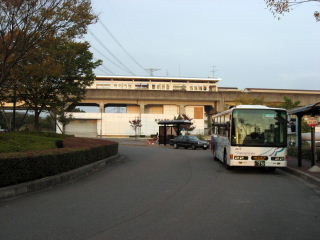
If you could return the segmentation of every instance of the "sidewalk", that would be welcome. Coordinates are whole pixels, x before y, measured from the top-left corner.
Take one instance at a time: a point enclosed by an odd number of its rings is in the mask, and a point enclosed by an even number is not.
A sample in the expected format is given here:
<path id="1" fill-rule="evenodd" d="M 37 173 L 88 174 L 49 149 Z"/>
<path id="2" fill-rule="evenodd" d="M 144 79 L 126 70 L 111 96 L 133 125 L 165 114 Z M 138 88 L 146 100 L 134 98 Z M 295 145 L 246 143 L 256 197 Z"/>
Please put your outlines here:
<path id="1" fill-rule="evenodd" d="M 310 172 L 309 170 L 311 167 L 311 163 L 309 160 L 303 159 L 302 160 L 302 166 L 300 167 L 298 167 L 298 162 L 297 158 L 289 156 L 288 159 L 287 164 L 288 162 L 287 168 L 283 168 L 282 170 L 283 170 L 290 173 L 302 178 L 305 179 L 305 180 L 317 185 L 320 186 L 320 172 Z M 320 162 L 316 162 L 316 164 L 319 168 L 320 166 Z"/>
<path id="2" fill-rule="evenodd" d="M 153 144 L 148 143 L 148 140 L 152 138 L 136 138 L 138 139 L 132 138 L 106 138 L 109 140 L 114 141 L 119 143 L 119 145 L 123 145 L 144 146 L 151 146 L 149 147 L 155 146 L 160 147 L 158 146 L 162 146 L 157 143 L 157 142 Z M 168 144 L 167 146 L 169 146 Z"/>

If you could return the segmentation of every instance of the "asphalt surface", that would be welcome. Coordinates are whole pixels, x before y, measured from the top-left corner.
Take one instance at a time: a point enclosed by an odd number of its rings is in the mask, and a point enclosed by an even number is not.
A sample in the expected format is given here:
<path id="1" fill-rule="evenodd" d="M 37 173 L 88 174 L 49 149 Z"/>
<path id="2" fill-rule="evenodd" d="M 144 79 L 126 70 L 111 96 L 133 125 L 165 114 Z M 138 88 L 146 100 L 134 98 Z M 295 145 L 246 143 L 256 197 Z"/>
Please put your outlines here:
<path id="1" fill-rule="evenodd" d="M 120 146 L 120 152 L 124 157 L 101 171 L 77 181 L 18 198 L 0 202 L 0 239 L 34 240 L 61 239 L 71 240 L 148 239 L 241 239 L 282 239 L 320 239 L 320 196 L 318 191 L 304 182 L 281 171 L 267 172 L 251 168 L 232 170 L 226 170 L 222 164 L 212 160 L 210 151 L 131 146 Z"/>

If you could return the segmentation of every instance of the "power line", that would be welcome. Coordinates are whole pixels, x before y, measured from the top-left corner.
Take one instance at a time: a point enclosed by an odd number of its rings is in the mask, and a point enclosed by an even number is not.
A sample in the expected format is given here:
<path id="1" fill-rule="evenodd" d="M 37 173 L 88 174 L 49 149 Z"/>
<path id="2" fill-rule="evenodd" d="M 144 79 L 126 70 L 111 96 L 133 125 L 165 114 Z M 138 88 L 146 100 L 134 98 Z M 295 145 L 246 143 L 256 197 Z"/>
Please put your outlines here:
<path id="1" fill-rule="evenodd" d="M 101 42 L 99 38 L 97 38 L 95 34 L 92 33 L 94 32 L 88 31 L 101 46 L 116 60 L 120 65 L 126 69 L 126 71 L 133 75 L 135 75 L 132 71 L 119 60 L 105 45 Z"/>
<path id="2" fill-rule="evenodd" d="M 98 70 L 100 75 L 103 74 L 107 75 L 111 75 L 109 72 L 99 67 L 102 67 L 100 66 L 99 65 Z"/>
<path id="3" fill-rule="evenodd" d="M 104 66 L 105 65 L 100 65 L 99 67 L 103 69 L 100 69 L 104 71 L 102 72 L 104 72 L 108 75 L 111 75 L 109 74 L 113 75 L 117 75 L 115 74 Z"/>
<path id="4" fill-rule="evenodd" d="M 109 58 L 104 54 L 96 48 L 94 46 L 90 46 L 103 57 L 108 61 L 114 65 L 116 66 L 123 71 L 128 71 L 125 69 L 120 65 L 116 63 L 112 60 Z"/>
<path id="5" fill-rule="evenodd" d="M 136 65 L 140 67 L 140 68 L 148 73 L 144 67 L 131 55 L 117 39 L 111 32 L 107 27 L 101 20 L 100 23 L 102 26 L 107 32 L 110 36 L 118 45 L 126 54 L 135 64 L 136 62 Z"/>
<path id="6" fill-rule="evenodd" d="M 110 74 L 113 75 L 112 71 L 111 71 L 103 65 L 103 63 L 97 67 L 98 69 L 99 67 L 100 71 L 104 72 L 105 74 L 110 75 Z M 94 58 L 95 61 L 99 60 L 95 58 Z M 104 69 L 101 69 L 102 67 Z"/>
<path id="7" fill-rule="evenodd" d="M 99 67 L 103 68 L 105 73 L 115 75 L 117 74 L 114 73 L 106 67 L 103 63 L 102 61 L 102 64 L 97 67 Z M 97 61 L 100 60 L 94 57 L 92 58 L 96 61 Z"/>

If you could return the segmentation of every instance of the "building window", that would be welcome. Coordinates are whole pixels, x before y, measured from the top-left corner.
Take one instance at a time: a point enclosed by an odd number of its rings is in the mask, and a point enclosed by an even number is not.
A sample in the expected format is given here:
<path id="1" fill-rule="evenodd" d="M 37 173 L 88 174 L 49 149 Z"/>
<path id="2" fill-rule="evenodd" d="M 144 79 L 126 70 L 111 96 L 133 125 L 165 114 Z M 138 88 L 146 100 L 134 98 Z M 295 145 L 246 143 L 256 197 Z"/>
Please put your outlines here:
<path id="1" fill-rule="evenodd" d="M 135 88 L 138 89 L 148 89 L 149 87 L 149 85 L 148 84 L 138 83 L 139 84 L 135 84 Z"/>
<path id="2" fill-rule="evenodd" d="M 205 85 L 203 88 L 204 91 L 207 91 L 207 87 Z"/>
<path id="3" fill-rule="evenodd" d="M 169 90 L 169 84 L 166 84 L 166 89 Z"/>
<path id="4" fill-rule="evenodd" d="M 203 119 L 203 107 L 194 107 L 194 119 Z"/>
<path id="5" fill-rule="evenodd" d="M 155 86 L 156 85 L 152 84 L 152 89 L 155 90 Z"/>
<path id="6" fill-rule="evenodd" d="M 193 91 L 193 86 L 190 86 L 190 90 Z"/>
<path id="7" fill-rule="evenodd" d="M 160 85 L 158 84 L 157 86 L 157 90 L 160 90 Z"/>
<path id="8" fill-rule="evenodd" d="M 110 105 L 105 108 L 106 113 L 127 113 L 127 106 L 123 105 Z"/>

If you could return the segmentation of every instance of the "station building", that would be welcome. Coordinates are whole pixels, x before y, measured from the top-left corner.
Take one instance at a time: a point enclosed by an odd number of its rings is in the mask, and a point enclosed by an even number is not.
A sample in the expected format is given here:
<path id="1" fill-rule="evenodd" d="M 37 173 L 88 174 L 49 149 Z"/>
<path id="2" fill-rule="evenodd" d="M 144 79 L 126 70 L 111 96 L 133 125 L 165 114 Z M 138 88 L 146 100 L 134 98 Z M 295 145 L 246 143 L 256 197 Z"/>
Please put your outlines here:
<path id="1" fill-rule="evenodd" d="M 221 79 L 213 78 L 151 77 L 127 76 L 101 76 L 96 78 L 93 84 L 87 88 L 85 99 L 77 106 L 82 112 L 77 112 L 67 113 L 72 115 L 72 120 L 65 128 L 66 134 L 73 134 L 77 136 L 85 136 L 94 137 L 98 136 L 113 137 L 127 137 L 135 134 L 134 130 L 130 125 L 129 120 L 140 119 L 142 126 L 139 130 L 139 135 L 149 136 L 158 132 L 158 122 L 162 120 L 172 120 L 184 114 L 191 118 L 195 128 L 191 134 L 206 134 L 210 125 L 210 116 L 215 113 L 220 112 L 236 104 L 237 99 L 244 94 L 256 99 L 263 98 L 264 102 L 279 103 L 283 102 L 283 97 L 286 96 L 296 101 L 301 101 L 301 105 L 311 104 L 320 100 L 320 90 L 261 89 L 253 88 L 244 89 L 220 87 L 218 85 Z"/>

